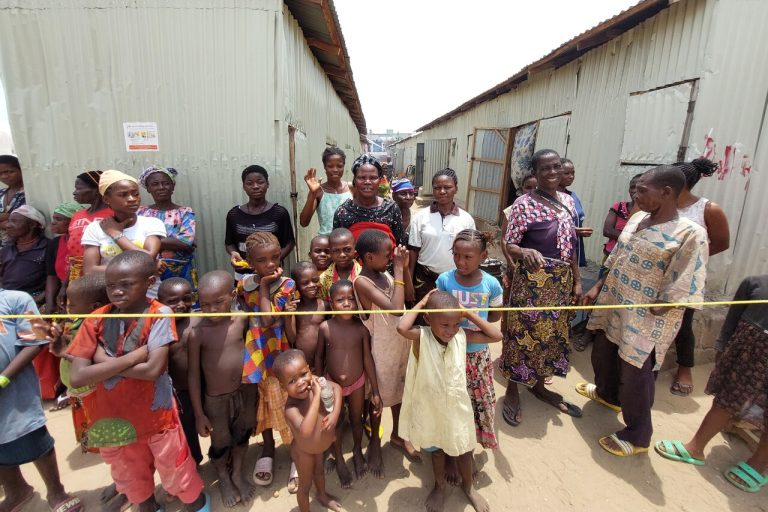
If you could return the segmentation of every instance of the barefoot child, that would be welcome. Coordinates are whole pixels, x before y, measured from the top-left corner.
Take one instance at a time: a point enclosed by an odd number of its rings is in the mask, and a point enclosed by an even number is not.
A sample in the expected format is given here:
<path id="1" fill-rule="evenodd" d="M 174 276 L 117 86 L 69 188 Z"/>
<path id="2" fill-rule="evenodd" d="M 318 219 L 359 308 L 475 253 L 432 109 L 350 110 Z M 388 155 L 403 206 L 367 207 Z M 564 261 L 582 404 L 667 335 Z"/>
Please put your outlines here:
<path id="1" fill-rule="evenodd" d="M 437 313 L 426 313 L 427 327 L 414 326 L 418 313 L 426 306 L 430 309 L 452 309 L 461 307 L 458 301 L 451 293 L 434 290 L 418 303 L 415 308 L 403 316 L 398 325 L 398 332 L 413 342 L 409 358 L 401 416 L 401 435 L 432 455 L 435 484 L 427 499 L 426 507 L 429 512 L 443 511 L 445 496 L 445 455 L 457 457 L 458 466 L 462 481 L 461 486 L 474 509 L 479 512 L 488 512 L 488 502 L 478 494 L 473 485 L 472 472 L 472 453 L 476 440 L 473 434 L 474 424 L 471 402 L 467 393 L 466 368 L 466 345 L 468 338 L 473 342 L 499 342 L 502 337 L 501 331 L 472 311 Z M 463 319 L 471 321 L 481 332 L 466 333 L 460 326 Z"/>
<path id="2" fill-rule="evenodd" d="M 211 437 L 209 457 L 217 472 L 223 506 L 231 507 L 240 502 L 248 502 L 253 496 L 256 488 L 243 475 L 242 467 L 249 440 L 255 425 L 256 407 L 258 392 L 256 384 L 241 383 L 243 347 L 248 317 L 204 317 L 189 334 L 189 388 L 198 434 Z M 204 313 L 230 313 L 235 293 L 231 275 L 223 270 L 206 273 L 201 279 L 198 291 L 201 308 Z M 201 383 L 204 379 L 206 386 L 203 394 Z"/>
<path id="3" fill-rule="evenodd" d="M 174 323 L 169 317 L 145 318 L 118 318 L 108 317 L 85 320 L 67 351 L 72 357 L 71 384 L 75 387 L 94 385 L 90 410 L 93 423 L 85 433 L 87 446 L 99 448 L 101 456 L 110 466 L 112 478 L 119 492 L 124 493 L 131 503 L 139 505 L 139 512 L 155 512 L 159 507 L 154 497 L 154 471 L 158 471 L 165 491 L 183 501 L 186 511 L 210 510 L 209 500 L 202 492 L 203 484 L 187 446 L 175 407 L 170 380 L 167 371 L 169 346 L 177 340 Z M 125 251 L 108 262 L 105 275 L 107 291 L 111 303 L 93 312 L 100 314 L 133 314 L 148 313 L 171 314 L 171 309 L 145 296 L 155 279 L 155 261 L 149 254 L 139 251 Z"/>
<path id="4" fill-rule="evenodd" d="M 302 312 L 315 312 L 319 314 L 290 316 L 285 319 L 286 333 L 291 346 L 302 351 L 310 364 L 314 364 L 319 327 L 325 319 L 326 303 L 318 297 L 319 289 L 319 274 L 313 263 L 302 261 L 293 266 L 291 276 L 295 283 L 299 294 L 299 299 L 295 310 Z"/>
<path id="5" fill-rule="evenodd" d="M 503 289 L 497 279 L 482 270 L 479 266 L 488 256 L 487 245 L 492 236 L 473 229 L 468 229 L 457 233 L 453 243 L 453 257 L 456 268 L 441 274 L 436 281 L 437 289 L 451 293 L 459 302 L 463 308 L 469 309 L 499 307 L 503 306 Z M 493 367 L 487 343 L 467 343 L 466 365 L 468 390 L 473 409 L 477 442 L 485 448 L 493 449 L 498 447 L 494 424 L 496 404 L 493 375 Z M 477 315 L 491 323 L 498 321 L 501 316 L 500 312 L 478 311 Z M 478 327 L 465 318 L 460 326 L 466 331 L 479 331 Z"/>
<path id="6" fill-rule="evenodd" d="M 356 259 L 355 246 L 355 240 L 351 231 L 345 228 L 336 228 L 331 233 L 329 237 L 330 247 L 330 254 L 332 262 L 328 268 L 320 275 L 320 298 L 328 302 L 331 300 L 329 294 L 332 284 L 340 280 L 348 280 L 353 281 L 360 272 L 362 268 Z"/>
<path id="7" fill-rule="evenodd" d="M 317 235 L 312 238 L 308 255 L 318 271 L 323 272 L 327 269 L 331 262 L 330 251 L 330 244 L 328 235 Z"/>
<path id="8" fill-rule="evenodd" d="M 374 417 L 380 415 L 381 405 L 375 369 L 370 349 L 370 333 L 354 313 L 334 315 L 320 326 L 318 343 L 315 355 L 315 366 L 317 373 L 339 384 L 342 388 L 342 395 L 349 408 L 349 415 L 353 433 L 353 462 L 358 480 L 367 473 L 368 467 L 362 452 L 363 418 L 366 379 L 371 384 L 371 405 Z M 334 311 L 353 311 L 357 309 L 353 285 L 349 280 L 335 282 L 331 289 L 331 306 Z M 335 445 L 336 470 L 343 488 L 351 488 L 352 478 L 343 458 L 341 429 L 338 430 Z"/>
<path id="9" fill-rule="evenodd" d="M 394 249 L 394 278 L 386 271 L 392 256 L 392 242 L 386 233 L 372 228 L 361 233 L 356 243 L 356 250 L 362 262 L 362 270 L 354 282 L 355 295 L 362 310 L 402 310 L 404 306 L 405 283 L 408 279 L 408 250 L 402 246 Z M 391 407 L 394 426 L 389 443 L 405 451 L 409 459 L 418 460 L 418 454 L 410 443 L 405 443 L 399 435 L 399 417 L 406 372 L 410 343 L 397 333 L 397 324 L 400 314 L 383 313 L 361 316 L 371 335 L 371 350 L 383 407 Z M 371 437 L 367 453 L 369 470 L 377 477 L 383 477 L 383 463 L 381 453 L 381 439 L 376 435 Z M 379 432 L 380 416 L 371 414 L 371 432 Z"/>
<path id="10" fill-rule="evenodd" d="M 284 316 L 254 316 L 249 318 L 249 328 L 246 336 L 242 383 L 258 384 L 259 394 L 255 435 L 262 434 L 264 442 L 261 457 L 257 460 L 253 476 L 255 483 L 261 486 L 268 486 L 272 482 L 275 445 L 272 429 L 277 429 L 284 444 L 291 444 L 292 435 L 284 417 L 284 407 L 287 396 L 271 371 L 274 358 L 289 347 L 284 327 Z M 248 264 L 255 273 L 240 280 L 237 286 L 237 294 L 247 311 L 282 312 L 292 299 L 296 286 L 292 279 L 282 277 L 280 246 L 278 239 L 269 232 L 255 232 L 246 239 L 246 252 Z M 299 480 L 293 463 L 289 475 L 288 492 L 296 492 Z"/>
<path id="11" fill-rule="evenodd" d="M 291 447 L 292 459 L 296 462 L 298 469 L 299 486 L 297 497 L 300 512 L 309 512 L 309 492 L 313 482 L 317 490 L 317 501 L 330 510 L 339 511 L 341 507 L 336 498 L 326 493 L 323 466 L 324 453 L 334 442 L 336 435 L 335 429 L 343 406 L 340 385 L 326 380 L 333 389 L 334 397 L 333 411 L 329 413 L 321 402 L 320 397 L 321 388 L 317 377 L 312 374 L 302 351 L 293 349 L 278 355 L 272 369 L 289 396 L 285 408 L 285 416 L 295 439 Z"/>
<path id="12" fill-rule="evenodd" d="M 0 324 L 0 484 L 4 492 L 4 499 L 0 505 L 0 511 L 20 511 L 34 496 L 34 489 L 27 483 L 20 470 L 20 465 L 33 462 L 46 486 L 46 501 L 53 511 L 78 512 L 84 510 L 81 500 L 67 493 L 60 479 L 53 439 L 45 426 L 46 419 L 41 406 L 40 388 L 32 362 L 34 358 L 48 342 L 46 332 L 33 333 L 29 320 L 17 319 L 1 319 Z M 0 315 L 39 314 L 34 300 L 25 292 L 0 289 Z"/>
<path id="13" fill-rule="evenodd" d="M 179 341 L 171 346 L 169 350 L 169 372 L 173 385 L 178 404 L 181 424 L 192 456 L 198 466 L 202 461 L 202 454 L 195 422 L 195 415 L 190 398 L 188 383 L 188 341 L 189 335 L 198 318 L 178 317 L 174 319 Z M 173 313 L 189 313 L 195 301 L 191 284 L 185 279 L 178 277 L 172 277 L 162 282 L 158 290 L 158 301 L 172 309 Z"/>
<path id="14" fill-rule="evenodd" d="M 707 384 L 706 392 L 714 396 L 712 406 L 691 440 L 685 444 L 680 441 L 660 441 L 655 444 L 656 452 L 670 460 L 697 465 L 705 465 L 704 450 L 713 437 L 725 429 L 735 416 L 752 407 L 756 406 L 763 409 L 763 432 L 756 449 L 750 458 L 725 470 L 724 475 L 729 482 L 743 491 L 756 492 L 768 485 L 768 373 L 765 369 L 768 362 L 768 304 L 731 305 L 716 344 L 716 364 Z M 748 277 L 742 281 L 735 294 L 733 301 L 768 300 L 768 274 Z"/>

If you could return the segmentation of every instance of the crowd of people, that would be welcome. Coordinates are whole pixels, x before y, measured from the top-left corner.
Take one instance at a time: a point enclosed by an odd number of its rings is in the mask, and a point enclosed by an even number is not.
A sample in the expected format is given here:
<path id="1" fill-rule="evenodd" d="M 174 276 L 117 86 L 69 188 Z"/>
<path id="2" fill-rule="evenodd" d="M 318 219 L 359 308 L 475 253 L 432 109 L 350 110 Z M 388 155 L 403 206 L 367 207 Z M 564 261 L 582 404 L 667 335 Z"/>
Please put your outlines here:
<path id="1" fill-rule="evenodd" d="M 381 162 L 366 153 L 353 161 L 351 182 L 344 181 L 346 154 L 336 147 L 322 153 L 325 179 L 313 168 L 306 171 L 307 200 L 297 221 L 306 228 L 317 214 L 319 227 L 304 261 L 292 261 L 296 238 L 287 208 L 268 200 L 269 172 L 259 164 L 246 167 L 240 175 L 248 201 L 229 210 L 225 220 L 225 246 L 232 268 L 196 276 L 195 210 L 172 202 L 178 170 L 153 165 L 136 177 L 116 170 L 83 172 L 75 179 L 73 200 L 55 207 L 50 219 L 25 201 L 22 168 L 15 156 L 0 156 L 0 229 L 0 315 L 67 313 L 70 321 L 3 319 L 0 334 L 0 482 L 6 495 L 1 510 L 20 510 L 34 493 L 18 467 L 33 461 L 47 487 L 47 501 L 55 512 L 84 510 L 82 500 L 64 490 L 40 398 L 56 401 L 53 409 L 71 408 L 74 434 L 84 450 L 98 453 L 110 468 L 113 484 L 102 493 L 104 509 L 116 510 L 129 503 L 146 512 L 161 509 L 153 491 L 155 470 L 165 490 L 192 511 L 210 510 L 211 500 L 197 469 L 204 459 L 198 437 L 210 437 L 209 461 L 217 473 L 221 502 L 227 507 L 253 500 L 257 487 L 272 485 L 277 434 L 290 449 L 289 492 L 296 494 L 300 511 L 308 511 L 312 485 L 321 505 L 339 511 L 341 503 L 326 490 L 325 471 L 334 470 L 343 489 L 368 473 L 384 479 L 381 417 L 386 407 L 393 418 L 388 444 L 412 461 L 430 458 L 434 477 L 425 501 L 428 512 L 443 511 L 447 486 L 458 486 L 477 512 L 490 509 L 473 485 L 475 449 L 499 449 L 491 343 L 503 343 L 498 367 L 507 382 L 501 417 L 514 428 L 524 421 L 520 386 L 564 414 L 581 418 L 582 409 L 548 386 L 569 372 L 571 346 L 583 351 L 591 340 L 594 383 L 580 383 L 574 391 L 622 414 L 626 428 L 597 440 L 608 453 L 624 457 L 648 451 L 651 444 L 655 376 L 674 342 L 679 366 L 671 392 L 686 397 L 692 390 L 693 347 L 692 314 L 703 299 L 708 258 L 729 248 L 728 222 L 720 206 L 691 192 L 699 179 L 716 171 L 708 160 L 656 167 L 631 179 L 628 200 L 612 204 L 604 222 L 605 254 L 598 283 L 584 291 L 580 270 L 586 263 L 584 238 L 592 236 L 580 198 L 569 188 L 575 179 L 575 164 L 551 150 L 536 151 L 515 202 L 505 209 L 501 247 L 508 269 L 500 280 L 481 269 L 495 235 L 477 230 L 473 217 L 457 205 L 458 177 L 448 168 L 432 176 L 432 204 L 410 213 L 418 191 L 407 178 L 391 179 Z M 718 362 L 706 386 L 715 403 L 691 442 L 660 440 L 654 449 L 666 459 L 703 465 L 705 445 L 732 417 L 751 407 L 761 407 L 768 421 L 768 306 L 732 306 L 718 341 Z M 725 477 L 742 490 L 755 492 L 768 483 L 768 435 L 764 434 L 753 457 L 726 470 Z M 755 276 L 742 282 L 736 299 L 768 299 L 768 276 Z M 594 311 L 584 319 L 580 344 L 572 344 L 573 304 L 618 306 Z M 244 465 L 252 436 L 262 436 L 263 446 L 253 469 Z M 344 461 L 345 426 L 351 427 L 352 459 Z M 201 317 L 171 316 L 196 311 L 215 315 Z M 153 198 L 142 206 L 141 187 Z M 250 316 L 232 315 L 233 310 L 260 313 Z M 502 313 L 502 305 L 527 308 Z M 650 302 L 654 307 L 620 308 Z"/>

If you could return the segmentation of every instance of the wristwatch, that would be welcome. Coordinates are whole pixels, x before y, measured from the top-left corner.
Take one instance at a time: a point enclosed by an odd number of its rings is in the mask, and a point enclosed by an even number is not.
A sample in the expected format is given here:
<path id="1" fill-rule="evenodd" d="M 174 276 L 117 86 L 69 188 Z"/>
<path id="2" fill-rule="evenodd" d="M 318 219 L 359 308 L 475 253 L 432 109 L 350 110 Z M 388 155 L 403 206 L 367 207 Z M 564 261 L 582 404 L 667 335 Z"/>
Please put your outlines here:
<path id="1" fill-rule="evenodd" d="M 114 237 L 111 237 L 114 242 L 118 242 L 120 239 L 125 238 L 126 238 L 124 234 L 124 233 L 121 232 L 120 234 Z"/>

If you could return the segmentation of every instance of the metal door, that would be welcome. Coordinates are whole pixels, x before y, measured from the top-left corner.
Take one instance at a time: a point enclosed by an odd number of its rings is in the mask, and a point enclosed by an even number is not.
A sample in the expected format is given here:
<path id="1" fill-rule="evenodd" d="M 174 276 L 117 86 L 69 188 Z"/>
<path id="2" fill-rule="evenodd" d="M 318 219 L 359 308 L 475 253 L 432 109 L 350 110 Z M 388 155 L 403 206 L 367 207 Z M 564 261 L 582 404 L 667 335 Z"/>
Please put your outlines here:
<path id="1" fill-rule="evenodd" d="M 424 173 L 423 173 L 420 193 L 424 195 L 432 195 L 432 177 L 438 171 L 448 167 L 452 143 L 451 139 L 440 139 L 438 140 L 428 140 L 425 144 Z"/>
<path id="2" fill-rule="evenodd" d="M 414 186 L 421 187 L 422 185 L 424 173 L 424 157 L 425 147 L 424 143 L 417 143 L 416 148 L 416 169 L 414 177 Z"/>
<path id="3" fill-rule="evenodd" d="M 503 129 L 475 129 L 473 140 L 472 160 L 470 167 L 469 184 L 467 196 L 467 209 L 472 215 L 493 225 L 498 224 L 502 202 L 505 192 L 508 173 L 510 167 L 512 128 Z"/>

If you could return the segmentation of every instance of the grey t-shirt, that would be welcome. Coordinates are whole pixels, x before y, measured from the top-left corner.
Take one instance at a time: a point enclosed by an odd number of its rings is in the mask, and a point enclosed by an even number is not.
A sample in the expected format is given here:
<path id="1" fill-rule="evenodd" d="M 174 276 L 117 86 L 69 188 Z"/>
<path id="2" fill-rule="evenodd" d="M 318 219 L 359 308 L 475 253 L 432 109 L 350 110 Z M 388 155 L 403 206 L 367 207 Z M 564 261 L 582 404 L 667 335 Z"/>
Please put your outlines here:
<path id="1" fill-rule="evenodd" d="M 29 364 L 13 378 L 8 386 L 0 391 L 0 445 L 14 441 L 45 425 L 46 421 L 41 403 L 40 387 L 33 365 Z M 35 346 L 48 344 L 45 340 L 33 340 L 31 324 L 26 320 L 1 319 L 0 324 L 0 371 L 4 370 L 25 346 Z M 28 311 L 39 315 L 38 309 L 32 297 L 24 292 L 0 289 L 0 314 L 4 315 L 23 314 Z"/>

